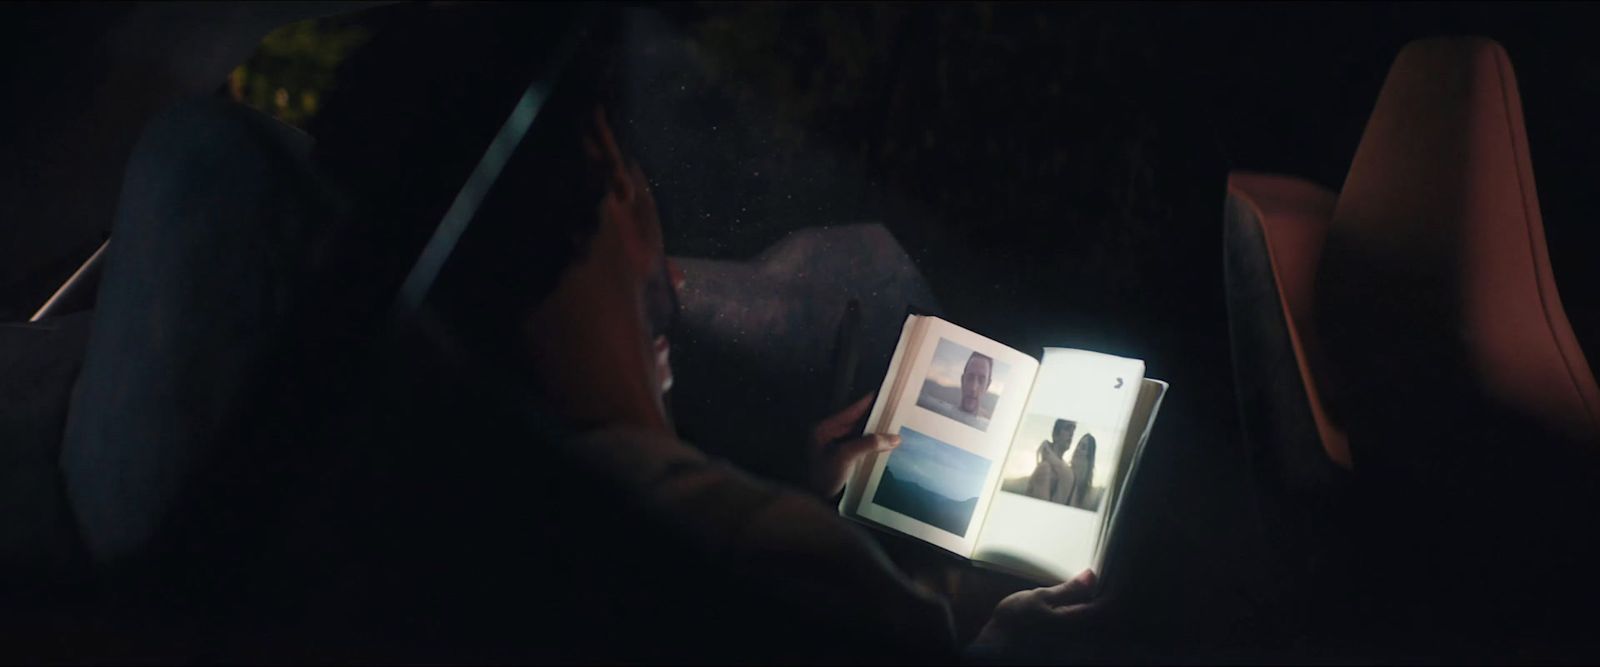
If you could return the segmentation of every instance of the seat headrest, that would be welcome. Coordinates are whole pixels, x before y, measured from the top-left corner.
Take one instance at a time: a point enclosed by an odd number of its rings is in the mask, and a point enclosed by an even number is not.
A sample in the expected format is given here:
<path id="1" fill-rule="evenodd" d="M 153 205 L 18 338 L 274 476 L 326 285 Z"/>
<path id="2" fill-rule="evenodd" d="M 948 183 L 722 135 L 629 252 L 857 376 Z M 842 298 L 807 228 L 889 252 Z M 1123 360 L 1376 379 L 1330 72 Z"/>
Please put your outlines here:
<path id="1" fill-rule="evenodd" d="M 287 377 L 284 364 L 299 307 L 322 287 L 307 278 L 329 221 L 331 206 L 308 166 L 309 137 L 243 106 L 202 98 L 182 103 L 151 120 L 129 160 L 82 367 L 68 411 L 61 457 L 62 475 L 86 545 L 99 562 L 113 562 L 142 553 L 181 509 L 190 486 L 226 484 L 206 476 L 214 461 L 243 455 L 242 420 L 263 410 L 259 385 Z"/>
<path id="2" fill-rule="evenodd" d="M 1437 38 L 1407 44 L 1390 69 L 1338 200 L 1318 277 L 1320 323 L 1339 325 L 1324 330 L 1329 355 L 1345 374 L 1409 373 L 1390 376 L 1386 400 L 1405 401 L 1408 396 L 1463 382 L 1489 401 L 1565 434 L 1590 440 L 1600 438 L 1600 390 L 1567 320 L 1551 273 L 1516 80 L 1506 53 L 1499 44 L 1483 38 Z M 1340 317 L 1340 313 L 1362 313 L 1361 318 Z"/>

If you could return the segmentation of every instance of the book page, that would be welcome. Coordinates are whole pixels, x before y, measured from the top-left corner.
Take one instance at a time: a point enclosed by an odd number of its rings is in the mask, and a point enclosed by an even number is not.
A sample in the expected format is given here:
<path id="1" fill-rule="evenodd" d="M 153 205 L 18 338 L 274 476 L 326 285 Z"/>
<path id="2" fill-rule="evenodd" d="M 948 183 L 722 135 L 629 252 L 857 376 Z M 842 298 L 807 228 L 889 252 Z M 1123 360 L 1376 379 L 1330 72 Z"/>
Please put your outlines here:
<path id="1" fill-rule="evenodd" d="M 1143 382 L 1130 417 L 1129 426 L 1118 465 L 1117 475 L 1113 480 L 1105 510 L 1106 516 L 1101 532 L 1098 551 L 1095 557 L 1093 566 L 1097 573 L 1103 575 L 1109 541 L 1114 531 L 1129 484 L 1134 477 L 1162 401 L 1169 386 L 1168 382 L 1146 378 Z"/>
<path id="2" fill-rule="evenodd" d="M 1038 368 L 1038 361 L 996 342 L 936 318 L 921 318 L 903 358 L 898 360 L 893 371 L 901 385 L 895 396 L 881 397 L 868 424 L 868 432 L 901 434 L 900 446 L 867 462 L 846 496 L 846 513 L 918 538 L 963 556 L 970 556 L 1001 473 L 1002 464 Z"/>
<path id="3" fill-rule="evenodd" d="M 1047 348 L 1028 404 L 1004 462 L 1000 492 L 993 499 L 973 559 L 1041 581 L 1062 581 L 1095 564 L 1101 532 L 1133 408 L 1143 380 L 1144 362 L 1085 351 Z"/>
<path id="4" fill-rule="evenodd" d="M 879 389 L 866 424 L 865 433 L 875 433 L 877 425 L 886 423 L 907 383 L 903 370 L 916 356 L 928 316 L 907 316 L 888 369 Z M 851 474 L 839 504 L 839 512 L 846 517 L 859 518 L 856 509 L 860 506 L 864 488 L 872 472 L 874 458 L 870 457 Z"/>

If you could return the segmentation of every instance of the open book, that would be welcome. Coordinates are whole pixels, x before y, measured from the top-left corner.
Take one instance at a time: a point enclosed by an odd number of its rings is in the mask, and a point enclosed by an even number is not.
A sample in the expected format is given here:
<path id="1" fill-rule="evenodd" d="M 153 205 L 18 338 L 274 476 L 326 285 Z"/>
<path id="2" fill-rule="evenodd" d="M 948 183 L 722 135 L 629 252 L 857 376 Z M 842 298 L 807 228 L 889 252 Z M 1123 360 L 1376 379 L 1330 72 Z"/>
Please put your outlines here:
<path id="1" fill-rule="evenodd" d="M 1047 348 L 1041 361 L 939 318 L 910 315 L 867 423 L 867 432 L 902 435 L 899 447 L 865 461 L 849 482 L 839 508 L 843 516 L 915 537 L 977 563 L 1044 583 L 1062 582 L 1089 567 L 1101 572 L 1105 545 L 1115 523 L 1118 508 L 1168 384 L 1144 378 L 1143 361 L 1072 349 Z"/>

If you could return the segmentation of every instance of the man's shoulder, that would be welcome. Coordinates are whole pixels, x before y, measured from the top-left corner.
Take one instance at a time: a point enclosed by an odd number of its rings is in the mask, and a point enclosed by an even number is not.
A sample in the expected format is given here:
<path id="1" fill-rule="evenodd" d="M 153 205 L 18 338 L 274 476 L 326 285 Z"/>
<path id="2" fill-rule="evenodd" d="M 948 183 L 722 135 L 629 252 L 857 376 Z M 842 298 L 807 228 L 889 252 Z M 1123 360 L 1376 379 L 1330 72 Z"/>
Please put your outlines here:
<path id="1" fill-rule="evenodd" d="M 674 524 L 690 529 L 701 539 L 717 543 L 717 551 L 730 547 L 761 548 L 773 546 L 762 542 L 781 542 L 790 547 L 808 547 L 824 551 L 831 541 L 832 547 L 876 556 L 879 552 L 860 532 L 815 498 L 792 487 L 756 477 L 726 463 L 707 456 L 703 451 L 677 438 L 638 429 L 614 428 L 583 433 L 567 441 L 566 447 L 590 473 L 605 479 L 624 491 L 642 511 L 661 516 L 670 516 Z"/>
<path id="2" fill-rule="evenodd" d="M 915 637 L 926 643 L 938 644 L 940 633 L 949 638 L 950 616 L 944 602 L 913 585 L 866 534 L 814 497 L 795 488 L 761 479 L 709 457 L 688 443 L 669 436 L 632 429 L 610 429 L 583 434 L 566 443 L 584 463 L 620 487 L 630 499 L 631 508 L 654 523 L 671 526 L 690 548 L 703 554 L 709 565 L 782 604 L 823 609 L 840 622 L 884 629 L 886 642 Z"/>

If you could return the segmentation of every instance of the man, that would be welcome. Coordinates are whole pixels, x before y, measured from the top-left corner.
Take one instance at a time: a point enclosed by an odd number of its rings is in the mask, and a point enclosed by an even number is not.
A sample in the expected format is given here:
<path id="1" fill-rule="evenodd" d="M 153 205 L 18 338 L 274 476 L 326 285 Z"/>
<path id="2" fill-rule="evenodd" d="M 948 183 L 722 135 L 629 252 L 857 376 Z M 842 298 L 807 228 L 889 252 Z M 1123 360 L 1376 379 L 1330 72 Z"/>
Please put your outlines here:
<path id="1" fill-rule="evenodd" d="M 348 659 L 659 661 L 949 660 L 956 654 L 948 609 L 900 575 L 867 537 L 817 500 L 836 494 L 861 456 L 897 446 L 897 436 L 846 437 L 871 404 L 870 395 L 819 426 L 813 435 L 811 489 L 791 489 L 748 477 L 676 439 L 661 395 L 670 382 L 661 286 L 670 280 L 653 192 L 642 170 L 628 155 L 607 90 L 602 23 L 589 35 L 453 254 L 409 334 L 379 365 L 370 420 L 337 432 L 338 458 L 321 466 L 334 472 L 307 494 L 296 551 L 340 556 L 308 564 L 307 643 Z M 527 80 L 531 45 L 560 39 L 495 28 L 559 24 L 527 7 L 400 7 L 390 28 L 353 60 L 321 119 L 320 160 L 329 176 L 351 194 L 357 216 L 388 235 L 417 240 L 438 220 Z M 372 294 L 398 282 L 398 266 L 375 261 Z M 970 365 L 979 396 L 988 388 L 988 362 Z M 1050 600 L 1081 602 L 1081 584 Z"/>
<path id="2" fill-rule="evenodd" d="M 966 362 L 960 381 L 960 399 L 953 403 L 939 399 L 925 392 L 919 399 L 919 405 L 979 430 L 986 431 L 992 416 L 983 410 L 982 400 L 987 393 L 992 380 L 993 361 L 989 356 L 973 351 Z"/>
<path id="3" fill-rule="evenodd" d="M 992 358 L 977 352 L 973 352 L 966 363 L 962 377 L 962 396 L 960 408 L 963 412 L 979 417 L 982 398 L 987 394 L 992 378 L 993 362 Z"/>
<path id="4" fill-rule="evenodd" d="M 1067 504 L 1068 490 L 1074 488 L 1076 481 L 1075 469 L 1064 461 L 1064 457 L 1072 442 L 1077 423 L 1064 419 L 1056 419 L 1052 431 L 1052 439 L 1042 442 L 1038 449 L 1038 459 L 1035 470 L 1028 479 L 1026 495 L 1043 500 Z"/>

